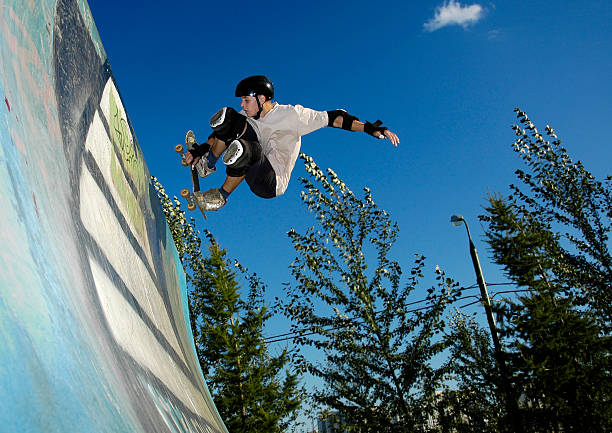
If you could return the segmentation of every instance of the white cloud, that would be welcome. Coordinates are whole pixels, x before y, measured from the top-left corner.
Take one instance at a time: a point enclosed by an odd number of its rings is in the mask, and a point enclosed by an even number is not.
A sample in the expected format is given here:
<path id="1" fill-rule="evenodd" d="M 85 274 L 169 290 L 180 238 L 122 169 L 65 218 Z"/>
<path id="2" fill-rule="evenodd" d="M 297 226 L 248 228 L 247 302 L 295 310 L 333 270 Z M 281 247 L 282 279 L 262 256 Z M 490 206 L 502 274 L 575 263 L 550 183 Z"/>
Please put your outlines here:
<path id="1" fill-rule="evenodd" d="M 437 7 L 435 13 L 434 17 L 424 24 L 424 29 L 427 31 L 432 32 L 444 27 L 452 25 L 459 25 L 465 28 L 477 22 L 483 17 L 484 13 L 483 7 L 477 4 L 466 6 L 461 5 L 458 1 L 453 0 L 449 0 L 441 6 Z"/>

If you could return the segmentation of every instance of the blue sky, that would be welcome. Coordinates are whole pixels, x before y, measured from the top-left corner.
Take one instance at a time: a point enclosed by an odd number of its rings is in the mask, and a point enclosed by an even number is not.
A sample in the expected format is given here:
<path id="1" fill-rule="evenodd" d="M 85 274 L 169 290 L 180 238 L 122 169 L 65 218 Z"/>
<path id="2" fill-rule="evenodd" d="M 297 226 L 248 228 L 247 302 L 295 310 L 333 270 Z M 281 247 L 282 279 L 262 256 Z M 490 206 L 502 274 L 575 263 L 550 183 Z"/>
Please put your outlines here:
<path id="1" fill-rule="evenodd" d="M 523 109 L 541 131 L 550 123 L 575 159 L 580 159 L 599 179 L 611 173 L 612 149 L 608 126 L 612 115 L 612 5 L 609 1 L 453 2 L 434 1 L 408 2 L 404 0 L 374 3 L 370 1 L 250 2 L 151 1 L 147 3 L 91 0 L 90 5 L 128 112 L 152 174 L 158 177 L 172 196 L 190 184 L 187 171 L 180 166 L 172 148 L 190 128 L 201 138 L 209 135 L 208 118 L 225 104 L 237 108 L 240 100 L 232 95 L 237 81 L 251 74 L 267 74 L 276 86 L 276 101 L 319 109 L 343 108 L 364 120 L 382 119 L 402 139 L 399 149 L 363 134 L 327 128 L 304 137 L 302 148 L 323 167 L 332 167 L 355 192 L 365 185 L 372 189 L 375 201 L 400 224 L 400 236 L 394 254 L 407 269 L 415 252 L 427 256 L 431 276 L 437 264 L 466 286 L 475 283 L 464 228 L 455 228 L 448 222 L 452 213 L 461 213 L 469 221 L 488 282 L 506 281 L 501 272 L 490 263 L 478 219 L 488 193 L 505 192 L 520 161 L 512 151 L 514 106 Z M 256 198 L 244 184 L 231 197 L 227 206 L 198 224 L 211 230 L 228 253 L 268 282 L 270 298 L 281 294 L 281 283 L 292 280 L 287 269 L 295 254 L 285 233 L 291 228 L 302 229 L 313 222 L 299 198 L 300 185 L 296 178 L 306 173 L 298 161 L 288 192 L 272 201 Z M 220 186 L 225 176 L 219 172 L 203 181 L 203 189 Z M 283 324 L 274 323 L 269 333 L 284 332 Z"/>

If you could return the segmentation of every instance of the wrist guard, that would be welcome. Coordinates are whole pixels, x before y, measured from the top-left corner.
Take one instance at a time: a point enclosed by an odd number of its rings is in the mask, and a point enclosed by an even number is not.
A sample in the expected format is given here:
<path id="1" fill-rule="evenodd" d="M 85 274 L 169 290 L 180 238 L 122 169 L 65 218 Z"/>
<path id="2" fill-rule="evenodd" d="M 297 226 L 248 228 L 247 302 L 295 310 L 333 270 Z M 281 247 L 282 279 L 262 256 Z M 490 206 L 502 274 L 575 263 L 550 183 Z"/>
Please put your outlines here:
<path id="1" fill-rule="evenodd" d="M 210 147 L 209 143 L 205 143 L 198 145 L 199 144 L 194 144 L 192 149 L 189 151 L 194 158 L 199 157 L 201 157 L 209 151 Z"/>
<path id="2" fill-rule="evenodd" d="M 352 131 L 352 125 L 355 120 L 360 121 L 357 117 L 351 115 L 344 110 L 340 109 L 336 109 L 338 110 L 327 111 L 328 115 L 328 126 L 333 126 L 334 122 L 338 117 L 342 117 L 342 124 L 341 128 L 345 130 Z"/>
<path id="3" fill-rule="evenodd" d="M 382 126 L 382 122 L 381 120 L 377 120 L 377 121 L 373 123 L 367 122 L 364 125 L 364 132 L 377 138 L 385 138 L 384 133 L 388 128 Z M 383 134 L 382 137 L 377 137 L 373 134 L 377 132 Z"/>

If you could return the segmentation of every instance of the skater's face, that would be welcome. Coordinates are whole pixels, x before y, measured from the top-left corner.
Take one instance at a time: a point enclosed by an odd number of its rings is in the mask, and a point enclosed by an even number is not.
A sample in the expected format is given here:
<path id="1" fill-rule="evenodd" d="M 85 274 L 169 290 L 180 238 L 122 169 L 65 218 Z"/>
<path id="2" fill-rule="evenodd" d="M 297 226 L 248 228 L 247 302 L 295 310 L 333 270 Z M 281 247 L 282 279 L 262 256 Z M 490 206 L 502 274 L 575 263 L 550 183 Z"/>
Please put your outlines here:
<path id="1" fill-rule="evenodd" d="M 252 117 L 257 115 L 259 108 L 257 102 L 256 97 L 252 96 L 241 96 L 241 107 L 245 112 L 247 116 Z M 263 99 L 262 104 L 265 102 L 265 98 L 262 96 L 257 96 L 262 99 Z"/>

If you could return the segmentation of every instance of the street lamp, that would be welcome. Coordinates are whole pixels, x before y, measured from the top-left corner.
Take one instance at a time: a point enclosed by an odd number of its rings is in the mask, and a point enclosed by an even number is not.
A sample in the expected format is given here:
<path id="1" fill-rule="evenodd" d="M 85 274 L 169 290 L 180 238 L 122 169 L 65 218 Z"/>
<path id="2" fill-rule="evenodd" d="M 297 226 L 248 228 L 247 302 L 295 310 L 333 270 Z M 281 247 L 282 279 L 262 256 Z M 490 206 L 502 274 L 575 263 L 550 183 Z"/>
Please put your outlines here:
<path id="1" fill-rule="evenodd" d="M 478 284 L 481 294 L 481 300 L 484 306 L 491 335 L 494 347 L 496 361 L 501 377 L 501 383 L 504 389 L 505 398 L 508 412 L 516 432 L 523 432 L 522 424 L 519 417 L 519 410 L 517 401 L 509 381 L 508 370 L 503 355 L 503 351 L 500 343 L 492 310 L 489 296 L 476 248 L 472 240 L 468 224 L 462 215 L 456 214 L 451 216 L 451 223 L 455 226 L 465 225 L 469 241 L 470 253 Z"/>
<path id="2" fill-rule="evenodd" d="M 451 216 L 451 223 L 455 226 L 465 225 L 469 241 L 470 253 L 474 269 L 476 274 L 477 282 L 481 292 L 481 300 L 485 309 L 486 314 L 494 346 L 496 352 L 500 352 L 502 351 L 497 332 L 495 319 L 493 315 L 489 296 L 476 248 L 472 240 L 468 224 L 466 220 L 460 215 L 456 214 Z"/>

